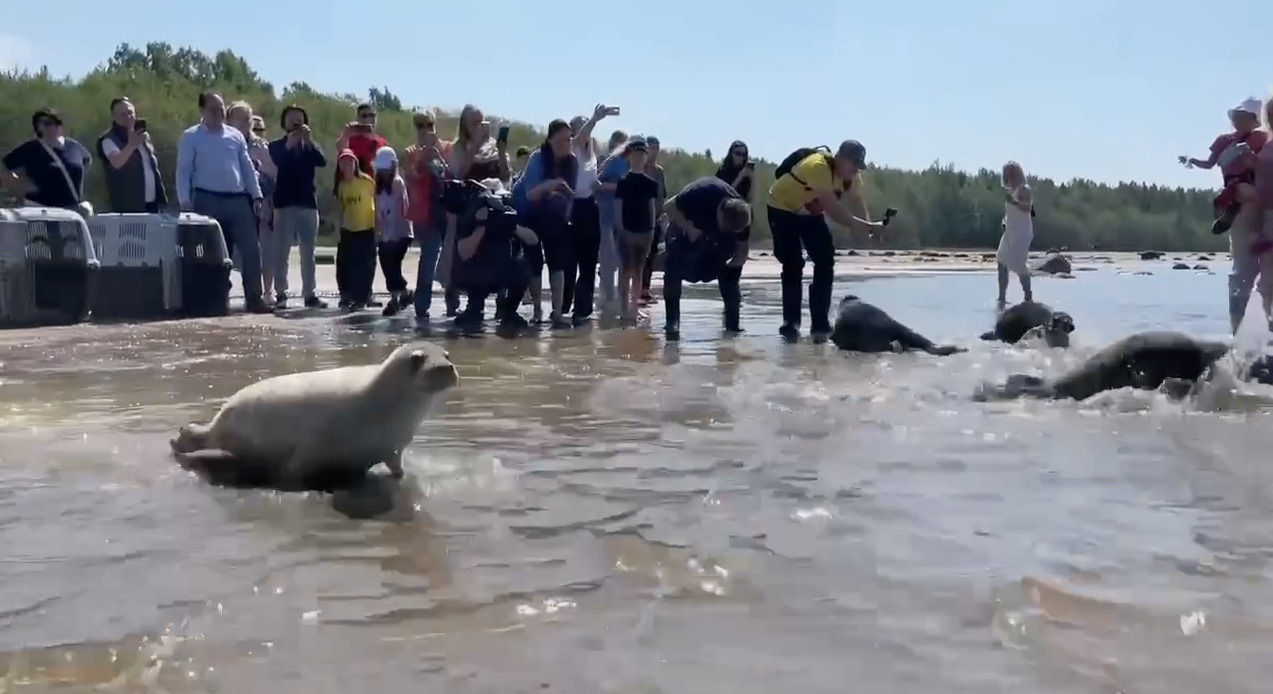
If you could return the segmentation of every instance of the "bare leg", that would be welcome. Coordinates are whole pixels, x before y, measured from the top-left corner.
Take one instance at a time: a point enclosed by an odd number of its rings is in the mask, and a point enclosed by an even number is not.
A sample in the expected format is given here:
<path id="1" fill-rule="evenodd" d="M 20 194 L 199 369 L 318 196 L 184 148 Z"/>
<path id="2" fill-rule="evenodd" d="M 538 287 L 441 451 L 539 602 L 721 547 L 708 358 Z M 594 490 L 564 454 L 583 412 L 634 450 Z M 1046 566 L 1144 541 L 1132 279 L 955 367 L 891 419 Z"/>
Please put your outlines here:
<path id="1" fill-rule="evenodd" d="M 998 275 L 998 297 L 997 302 L 1000 306 L 1006 304 L 1006 295 L 1009 279 L 1008 267 L 1001 263 L 997 265 Z"/>
<path id="2" fill-rule="evenodd" d="M 644 258 L 641 258 L 632 272 L 632 288 L 630 292 L 630 297 L 632 304 L 632 313 L 634 317 L 637 314 L 640 298 L 645 291 L 644 279 L 645 273 L 645 269 Z"/>
<path id="3" fill-rule="evenodd" d="M 625 264 L 620 274 L 619 289 L 620 319 L 627 319 L 629 316 L 629 303 L 631 283 L 631 271 Z"/>

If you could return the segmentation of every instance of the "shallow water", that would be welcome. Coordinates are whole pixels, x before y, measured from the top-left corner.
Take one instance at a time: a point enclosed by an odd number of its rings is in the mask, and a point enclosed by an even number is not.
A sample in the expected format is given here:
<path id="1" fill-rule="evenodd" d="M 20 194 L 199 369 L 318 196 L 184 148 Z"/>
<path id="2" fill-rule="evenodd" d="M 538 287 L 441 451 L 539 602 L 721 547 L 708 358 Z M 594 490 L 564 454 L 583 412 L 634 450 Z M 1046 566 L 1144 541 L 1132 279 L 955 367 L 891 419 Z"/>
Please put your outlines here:
<path id="1" fill-rule="evenodd" d="M 746 336 L 722 341 L 714 286 L 690 290 L 680 345 L 665 345 L 657 330 L 589 331 L 514 342 L 488 336 L 447 341 L 464 379 L 441 412 L 422 427 L 407 459 L 410 503 L 388 520 L 354 521 L 334 511 L 328 497 L 212 488 L 172 465 L 166 441 L 182 422 L 210 418 L 219 400 L 265 375 L 377 360 L 410 336 L 406 321 L 248 318 L 0 333 L 0 691 L 89 691 L 110 683 L 122 691 L 352 692 L 372 681 L 385 691 L 508 692 L 843 692 L 847 681 L 871 692 L 1264 692 L 1266 645 L 1273 636 L 1273 473 L 1269 472 L 1270 416 L 1258 408 L 1192 408 L 1149 393 L 1111 393 L 1081 403 L 973 403 L 976 385 L 1014 372 L 1055 373 L 1126 332 L 1170 326 L 1213 337 L 1226 334 L 1224 274 L 1163 271 L 1148 277 L 1099 268 L 1070 280 L 1036 279 L 1038 297 L 1073 314 L 1079 326 L 1071 353 L 983 343 L 975 338 L 993 322 L 993 276 L 975 272 L 838 282 L 835 294 L 856 293 L 937 340 L 961 343 L 972 351 L 944 359 L 921 355 L 845 356 L 829 346 L 778 342 L 778 284 L 770 278 L 744 281 Z"/>

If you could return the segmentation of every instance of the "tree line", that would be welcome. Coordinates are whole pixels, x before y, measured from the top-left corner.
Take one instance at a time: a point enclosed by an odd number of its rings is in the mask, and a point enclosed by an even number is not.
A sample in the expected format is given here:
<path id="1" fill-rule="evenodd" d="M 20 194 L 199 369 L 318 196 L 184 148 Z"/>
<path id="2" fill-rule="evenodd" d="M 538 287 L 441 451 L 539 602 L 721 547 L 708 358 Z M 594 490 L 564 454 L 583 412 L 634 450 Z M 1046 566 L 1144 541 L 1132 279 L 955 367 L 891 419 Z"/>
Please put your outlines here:
<path id="1" fill-rule="evenodd" d="M 410 111 L 386 86 L 369 88 L 367 96 L 322 93 L 303 82 L 293 82 L 278 92 L 235 53 L 225 49 L 211 56 L 193 49 L 155 41 L 140 49 L 123 43 L 106 62 L 79 79 L 52 76 L 48 70 L 0 72 L 0 154 L 31 138 L 30 113 L 45 105 L 57 109 L 67 124 L 67 133 L 95 152 L 95 138 L 109 127 L 108 103 L 117 96 L 127 96 L 146 120 L 165 177 L 175 173 L 176 144 L 182 131 L 198 121 L 197 94 L 208 89 L 218 89 L 228 100 L 245 99 L 266 122 L 272 138 L 281 135 L 278 120 L 282 107 L 295 102 L 307 110 L 315 136 L 333 162 L 317 185 L 323 211 L 333 210 L 329 184 L 335 157 L 332 148 L 343 125 L 354 118 L 353 105 L 366 100 L 380 110 L 380 133 L 399 150 L 414 142 Z M 1066 247 L 1076 250 L 1219 250 L 1227 241 L 1210 233 L 1212 191 L 1127 183 L 1112 186 L 1081 179 L 1058 183 L 1046 178 L 1030 178 L 1036 202 L 1035 248 Z M 888 248 L 992 248 L 999 242 L 1004 196 L 997 171 L 984 169 L 971 174 L 937 162 L 920 172 L 874 165 L 864 174 L 865 198 L 877 218 L 886 206 L 902 210 L 882 238 L 868 243 Z M 666 146 L 661 159 L 671 191 L 698 177 L 713 174 L 717 166 L 709 151 L 698 154 Z M 764 212 L 764 195 L 773 179 L 774 163 L 760 160 L 757 165 L 755 222 L 752 236 L 759 245 L 769 245 L 769 231 Z M 539 145 L 544 127 L 490 118 L 511 125 L 510 148 Z M 94 161 L 85 192 L 97 208 L 106 210 L 106 192 L 101 162 Z M 438 111 L 439 134 L 450 138 L 455 131 L 457 113 Z M 838 247 L 868 244 L 845 229 L 836 228 Z M 590 104 L 564 105 L 563 118 L 590 110 Z M 324 215 L 323 234 L 333 234 L 332 215 Z"/>

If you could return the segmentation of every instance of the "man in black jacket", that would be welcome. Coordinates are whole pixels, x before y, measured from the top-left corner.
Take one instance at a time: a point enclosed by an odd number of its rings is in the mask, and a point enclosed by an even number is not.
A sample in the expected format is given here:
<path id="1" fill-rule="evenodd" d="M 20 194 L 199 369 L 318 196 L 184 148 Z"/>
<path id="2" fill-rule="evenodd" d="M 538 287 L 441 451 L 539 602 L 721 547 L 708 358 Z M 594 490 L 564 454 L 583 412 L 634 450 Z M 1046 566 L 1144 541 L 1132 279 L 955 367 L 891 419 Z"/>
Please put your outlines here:
<path id="1" fill-rule="evenodd" d="M 110 129 L 98 137 L 96 149 L 105 170 L 111 212 L 118 213 L 158 213 L 166 206 L 168 201 L 158 162 L 145 122 L 136 117 L 135 107 L 127 97 L 119 97 L 112 100 L 110 107 L 113 122 Z"/>

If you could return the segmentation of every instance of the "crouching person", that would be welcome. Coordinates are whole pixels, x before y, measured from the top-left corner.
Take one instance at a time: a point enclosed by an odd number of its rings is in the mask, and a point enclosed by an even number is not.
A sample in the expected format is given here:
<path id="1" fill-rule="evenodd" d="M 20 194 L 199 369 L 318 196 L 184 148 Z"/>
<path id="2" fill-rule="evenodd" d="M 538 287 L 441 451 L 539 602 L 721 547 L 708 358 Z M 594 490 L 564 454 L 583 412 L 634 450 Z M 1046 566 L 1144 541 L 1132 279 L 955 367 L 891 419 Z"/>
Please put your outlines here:
<path id="1" fill-rule="evenodd" d="M 507 195 L 501 194 L 499 180 L 489 179 L 481 185 L 471 182 L 447 182 L 450 187 L 467 186 L 462 210 L 457 219 L 454 264 L 452 271 L 453 286 L 469 295 L 466 309 L 456 319 L 456 325 L 466 332 L 474 333 L 483 331 L 485 302 L 494 294 L 497 298 L 496 314 L 499 320 L 499 334 L 511 338 L 529 325 L 517 312 L 518 306 L 530 283 L 527 254 L 529 249 L 537 250 L 539 241 L 532 231 L 517 224 L 518 217 Z"/>
<path id="2" fill-rule="evenodd" d="M 683 282 L 717 282 L 724 306 L 724 327 L 727 332 L 741 332 L 740 317 L 741 302 L 740 281 L 742 268 L 748 254 L 748 231 L 751 221 L 751 207 L 729 184 L 715 177 L 704 177 L 691 182 L 665 203 L 664 210 L 668 218 L 663 288 L 666 316 L 665 333 L 668 340 L 679 340 L 680 302 Z"/>

